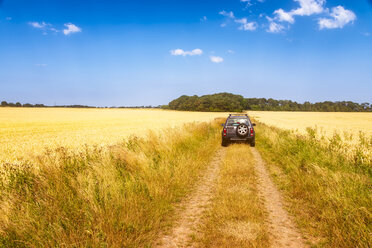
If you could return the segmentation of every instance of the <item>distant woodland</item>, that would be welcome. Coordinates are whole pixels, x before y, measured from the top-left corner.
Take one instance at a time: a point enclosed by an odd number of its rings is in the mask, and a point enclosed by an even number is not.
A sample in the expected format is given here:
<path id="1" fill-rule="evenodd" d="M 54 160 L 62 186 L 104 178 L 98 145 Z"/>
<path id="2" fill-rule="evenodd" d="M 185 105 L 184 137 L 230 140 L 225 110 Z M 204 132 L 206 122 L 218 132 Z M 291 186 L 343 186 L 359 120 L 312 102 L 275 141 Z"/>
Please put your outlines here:
<path id="1" fill-rule="evenodd" d="M 199 111 L 222 112 L 241 112 L 245 110 L 268 111 L 294 111 L 329 112 L 372 112 L 372 105 L 368 103 L 355 103 L 351 101 L 341 101 L 333 102 L 329 101 L 313 103 L 308 102 L 300 103 L 289 100 L 280 100 L 261 98 L 245 98 L 242 96 L 229 93 L 220 93 L 216 94 L 200 96 L 188 96 L 184 95 L 170 102 L 168 105 L 162 106 L 162 108 L 166 109 L 188 111 Z"/>
<path id="2" fill-rule="evenodd" d="M 188 96 L 184 95 L 172 101 L 168 105 L 158 106 L 145 106 L 111 107 L 102 107 L 105 108 L 158 108 L 175 110 L 188 111 L 219 112 L 241 112 L 246 110 L 267 111 L 298 111 L 321 112 L 372 112 L 372 104 L 368 103 L 357 103 L 350 101 L 340 101 L 334 102 L 328 101 L 313 103 L 308 102 L 300 103 L 289 100 L 280 100 L 261 98 L 245 98 L 242 96 L 229 93 L 219 93 L 217 94 L 198 96 Z M 97 108 L 97 107 L 81 105 L 69 105 L 49 106 L 42 104 L 25 104 L 2 101 L 0 107 L 50 107 L 73 108 Z"/>
<path id="3" fill-rule="evenodd" d="M 105 106 L 106 107 L 101 107 L 82 105 L 60 105 L 50 106 L 42 104 L 33 104 L 27 103 L 23 104 L 19 102 L 14 103 L 10 102 L 2 101 L 0 105 L 0 107 L 23 107 L 36 108 L 40 107 L 45 108 L 49 107 L 58 108 L 159 108 L 162 106 L 122 106 L 118 107 L 114 106 L 109 107 Z"/>

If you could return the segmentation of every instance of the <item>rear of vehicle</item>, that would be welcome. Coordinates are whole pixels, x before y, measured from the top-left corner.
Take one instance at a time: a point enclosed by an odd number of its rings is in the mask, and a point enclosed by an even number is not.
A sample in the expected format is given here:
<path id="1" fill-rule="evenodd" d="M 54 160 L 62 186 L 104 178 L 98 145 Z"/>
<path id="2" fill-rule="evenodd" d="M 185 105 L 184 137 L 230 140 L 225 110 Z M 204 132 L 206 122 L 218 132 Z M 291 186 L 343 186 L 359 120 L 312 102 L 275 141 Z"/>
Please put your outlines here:
<path id="1" fill-rule="evenodd" d="M 222 136 L 222 146 L 226 146 L 230 143 L 235 142 L 240 142 L 249 143 L 252 147 L 255 146 L 255 133 L 254 128 L 255 124 L 252 123 L 249 117 L 245 114 L 246 115 L 229 115 L 229 116 L 226 121 L 223 125 Z"/>

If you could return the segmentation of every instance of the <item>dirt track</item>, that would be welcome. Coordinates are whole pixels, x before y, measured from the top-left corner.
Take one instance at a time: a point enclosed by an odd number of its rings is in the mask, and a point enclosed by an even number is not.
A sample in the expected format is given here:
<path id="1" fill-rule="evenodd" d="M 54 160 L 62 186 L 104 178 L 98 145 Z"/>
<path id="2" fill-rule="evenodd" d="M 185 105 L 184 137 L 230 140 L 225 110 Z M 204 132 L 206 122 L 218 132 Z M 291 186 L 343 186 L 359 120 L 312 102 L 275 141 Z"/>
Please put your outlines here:
<path id="1" fill-rule="evenodd" d="M 194 192 L 182 203 L 179 211 L 177 211 L 179 214 L 178 219 L 170 233 L 160 238 L 157 247 L 171 248 L 176 247 L 194 247 L 190 236 L 194 233 L 196 227 L 197 227 L 204 212 L 208 206 L 213 196 L 214 186 L 219 173 L 220 165 L 225 153 L 225 149 L 220 149 L 207 169 L 204 175 L 199 182 L 199 184 Z"/>
<path id="2" fill-rule="evenodd" d="M 258 180 L 257 184 L 257 188 L 259 192 L 260 197 L 263 199 L 265 207 L 268 212 L 268 222 L 270 238 L 271 238 L 272 247 L 289 247 L 293 248 L 300 247 L 306 247 L 302 238 L 299 232 L 296 228 L 288 214 L 283 205 L 283 201 L 280 193 L 276 187 L 271 179 L 259 152 L 254 148 L 251 149 L 252 153 L 256 161 L 255 168 Z"/>
<path id="3" fill-rule="evenodd" d="M 177 220 L 173 228 L 168 234 L 161 236 L 155 247 L 171 248 L 176 247 L 194 247 L 192 240 L 192 235 L 196 234 L 196 229 L 199 225 L 203 215 L 213 197 L 213 191 L 219 173 L 220 165 L 227 149 L 220 149 L 211 163 L 197 186 L 195 191 L 181 204 L 177 212 Z M 255 170 L 258 178 L 257 185 L 260 197 L 264 203 L 266 209 L 268 213 L 268 230 L 272 247 L 276 248 L 285 247 L 289 247 L 293 248 L 300 247 L 306 247 L 300 233 L 296 228 L 284 207 L 282 197 L 271 179 L 263 161 L 258 151 L 254 147 L 251 150 L 256 161 L 255 166 Z"/>

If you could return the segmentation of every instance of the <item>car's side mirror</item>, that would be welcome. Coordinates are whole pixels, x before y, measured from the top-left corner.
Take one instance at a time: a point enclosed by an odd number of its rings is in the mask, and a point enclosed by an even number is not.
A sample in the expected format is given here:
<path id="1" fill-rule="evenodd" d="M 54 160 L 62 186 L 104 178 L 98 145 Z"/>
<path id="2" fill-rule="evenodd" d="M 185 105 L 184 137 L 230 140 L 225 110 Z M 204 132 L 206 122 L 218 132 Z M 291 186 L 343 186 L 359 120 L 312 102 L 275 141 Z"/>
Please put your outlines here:
<path id="1" fill-rule="evenodd" d="M 252 123 L 252 126 L 256 126 L 256 124 L 254 123 Z"/>

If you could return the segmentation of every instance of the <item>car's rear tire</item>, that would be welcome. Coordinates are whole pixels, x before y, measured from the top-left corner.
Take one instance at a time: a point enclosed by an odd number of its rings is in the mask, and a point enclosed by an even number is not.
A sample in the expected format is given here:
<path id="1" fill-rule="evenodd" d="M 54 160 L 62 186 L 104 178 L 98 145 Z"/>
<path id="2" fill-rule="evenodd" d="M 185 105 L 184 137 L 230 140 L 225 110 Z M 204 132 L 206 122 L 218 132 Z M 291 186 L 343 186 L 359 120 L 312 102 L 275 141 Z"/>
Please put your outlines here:
<path id="1" fill-rule="evenodd" d="M 227 141 L 223 139 L 222 138 L 221 146 L 226 147 L 228 146 L 228 141 Z"/>
<path id="2" fill-rule="evenodd" d="M 250 143 L 251 148 L 252 147 L 255 147 L 255 140 L 252 140 Z"/>

